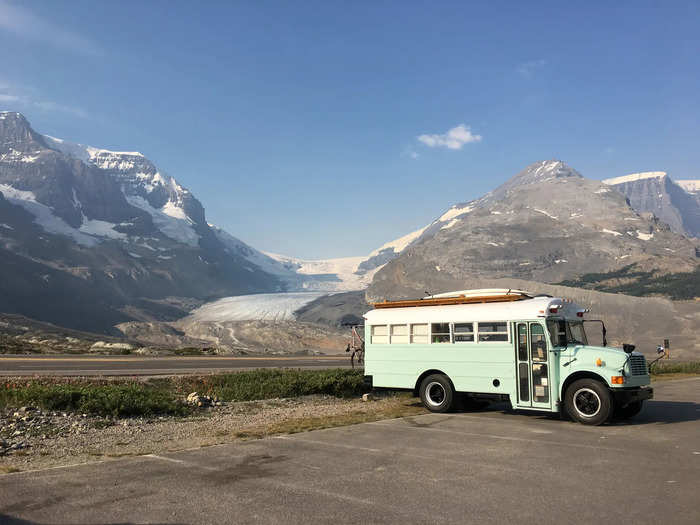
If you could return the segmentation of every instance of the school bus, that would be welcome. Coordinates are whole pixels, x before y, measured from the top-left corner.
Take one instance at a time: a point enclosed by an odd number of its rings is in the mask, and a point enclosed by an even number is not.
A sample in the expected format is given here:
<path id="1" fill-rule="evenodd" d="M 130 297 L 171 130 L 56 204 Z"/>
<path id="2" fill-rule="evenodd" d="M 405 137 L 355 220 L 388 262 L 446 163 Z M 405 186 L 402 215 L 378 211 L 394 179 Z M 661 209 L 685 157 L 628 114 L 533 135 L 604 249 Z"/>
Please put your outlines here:
<path id="1" fill-rule="evenodd" d="M 446 412 L 458 406 L 475 407 L 494 401 L 509 401 L 515 409 L 566 413 L 582 424 L 600 425 L 614 417 L 629 418 L 640 412 L 644 401 L 653 397 L 646 359 L 629 344 L 623 349 L 608 347 L 603 323 L 603 346 L 590 346 L 584 326 L 587 310 L 568 300 L 519 290 L 485 289 L 457 291 L 413 300 L 376 302 L 373 309 L 365 314 L 365 380 L 374 387 L 412 390 L 429 411 Z"/>

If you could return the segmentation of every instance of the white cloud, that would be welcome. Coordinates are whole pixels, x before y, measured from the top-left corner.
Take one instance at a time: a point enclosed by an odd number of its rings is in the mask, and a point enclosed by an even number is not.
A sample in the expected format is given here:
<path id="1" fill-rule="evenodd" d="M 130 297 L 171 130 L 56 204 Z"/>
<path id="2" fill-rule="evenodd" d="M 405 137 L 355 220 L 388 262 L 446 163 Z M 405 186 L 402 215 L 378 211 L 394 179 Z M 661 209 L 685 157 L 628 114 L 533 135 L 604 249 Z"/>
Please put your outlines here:
<path id="1" fill-rule="evenodd" d="M 454 150 L 460 150 L 465 144 L 477 142 L 481 142 L 483 136 L 472 133 L 470 127 L 460 123 L 459 125 L 449 130 L 443 134 L 423 134 L 418 136 L 417 140 L 429 147 L 443 147 Z"/>
<path id="2" fill-rule="evenodd" d="M 47 43 L 53 46 L 88 55 L 102 55 L 100 48 L 87 38 L 57 26 L 50 21 L 36 15 L 21 5 L 9 3 L 5 0 L 0 0 L 0 30 L 5 30 L 27 39 Z"/>
<path id="3" fill-rule="evenodd" d="M 519 74 L 526 78 L 532 78 L 538 70 L 544 68 L 546 64 L 546 60 L 542 59 L 538 59 L 520 63 L 516 69 Z"/>

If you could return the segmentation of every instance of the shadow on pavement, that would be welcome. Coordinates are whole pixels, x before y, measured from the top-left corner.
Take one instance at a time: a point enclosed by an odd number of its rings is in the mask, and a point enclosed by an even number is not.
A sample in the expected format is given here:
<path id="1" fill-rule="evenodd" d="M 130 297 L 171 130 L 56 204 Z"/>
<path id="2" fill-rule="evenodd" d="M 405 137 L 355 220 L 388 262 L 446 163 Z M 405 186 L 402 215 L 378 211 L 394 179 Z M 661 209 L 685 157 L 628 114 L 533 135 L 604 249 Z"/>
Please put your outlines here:
<path id="1" fill-rule="evenodd" d="M 700 404 L 692 402 L 664 401 L 649 400 L 645 402 L 642 411 L 636 416 L 628 420 L 614 420 L 612 424 L 635 425 L 657 423 L 676 423 L 700 420 Z"/>
<path id="2" fill-rule="evenodd" d="M 38 522 L 17 518 L 0 513 L 0 524 L 5 525 L 43 525 L 39 522 Z M 135 522 L 117 522 L 119 523 L 107 524 L 105 525 L 135 525 Z M 155 523 L 151 525 L 160 525 Z M 178 525 L 177 523 L 169 525 Z"/>
<path id="3" fill-rule="evenodd" d="M 637 416 L 626 420 L 615 419 L 609 424 L 616 425 L 641 425 L 655 423 L 663 423 L 667 424 L 694 421 L 700 420 L 700 404 L 692 402 L 647 400 L 642 410 Z M 513 409 L 509 404 L 497 403 L 476 411 L 457 410 L 456 413 L 473 413 L 478 414 L 493 413 L 526 415 L 532 418 L 545 419 L 557 419 L 561 415 L 554 413 L 521 410 Z M 568 419 L 565 415 L 562 419 Z"/>

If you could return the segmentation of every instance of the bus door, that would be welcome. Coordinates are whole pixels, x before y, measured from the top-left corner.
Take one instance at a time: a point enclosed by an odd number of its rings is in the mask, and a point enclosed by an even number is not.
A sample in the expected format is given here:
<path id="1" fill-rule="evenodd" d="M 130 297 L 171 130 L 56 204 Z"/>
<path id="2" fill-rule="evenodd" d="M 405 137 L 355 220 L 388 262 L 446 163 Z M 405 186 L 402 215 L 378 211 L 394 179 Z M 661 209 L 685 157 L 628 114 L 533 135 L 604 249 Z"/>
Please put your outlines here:
<path id="1" fill-rule="evenodd" d="M 517 392 L 517 406 L 547 409 L 551 409 L 550 378 L 547 345 L 543 326 L 536 322 L 518 322 L 515 327 Z"/>

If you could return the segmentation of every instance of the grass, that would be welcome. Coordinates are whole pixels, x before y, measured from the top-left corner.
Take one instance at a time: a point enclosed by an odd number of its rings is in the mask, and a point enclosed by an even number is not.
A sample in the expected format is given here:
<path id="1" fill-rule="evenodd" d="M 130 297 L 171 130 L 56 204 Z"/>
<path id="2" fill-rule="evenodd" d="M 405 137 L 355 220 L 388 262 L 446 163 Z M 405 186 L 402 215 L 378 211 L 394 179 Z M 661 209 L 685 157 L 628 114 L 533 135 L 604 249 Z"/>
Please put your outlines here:
<path id="1" fill-rule="evenodd" d="M 367 410 L 358 410 L 344 414 L 337 414 L 326 416 L 313 416 L 286 420 L 259 427 L 248 428 L 235 433 L 234 437 L 245 439 L 256 439 L 272 435 L 297 433 L 357 424 L 395 418 L 417 415 L 427 413 L 421 403 L 407 394 L 400 394 L 386 402 L 375 406 L 370 405 Z"/>
<path id="2" fill-rule="evenodd" d="M 6 474 L 20 472 L 21 470 L 20 468 L 9 466 L 0 466 L 0 473 Z"/>
<path id="3" fill-rule="evenodd" d="M 672 374 L 678 374 L 693 375 L 700 374 L 700 361 L 686 362 L 671 362 L 662 360 L 653 365 L 651 371 L 651 376 L 658 376 Z"/>
<path id="4" fill-rule="evenodd" d="M 333 370 L 259 370 L 208 376 L 191 376 L 153 379 L 149 381 L 52 378 L 13 380 L 0 384 L 0 408 L 34 406 L 51 411 L 75 412 L 102 416 L 125 417 L 164 415 L 183 416 L 190 414 L 194 410 L 183 403 L 183 399 L 191 392 L 214 396 L 224 401 L 246 401 L 320 394 L 342 397 L 356 396 L 365 392 L 362 371 L 337 369 Z"/>
<path id="5" fill-rule="evenodd" d="M 315 394 L 322 394 L 343 397 L 357 396 L 367 391 L 363 383 L 363 372 L 359 370 L 333 369 L 326 370 L 259 369 L 231 374 L 225 374 L 202 377 L 183 376 L 173 380 L 179 392 L 184 395 L 193 391 L 207 395 L 215 395 L 223 401 L 251 401 L 267 399 L 296 397 Z"/>

